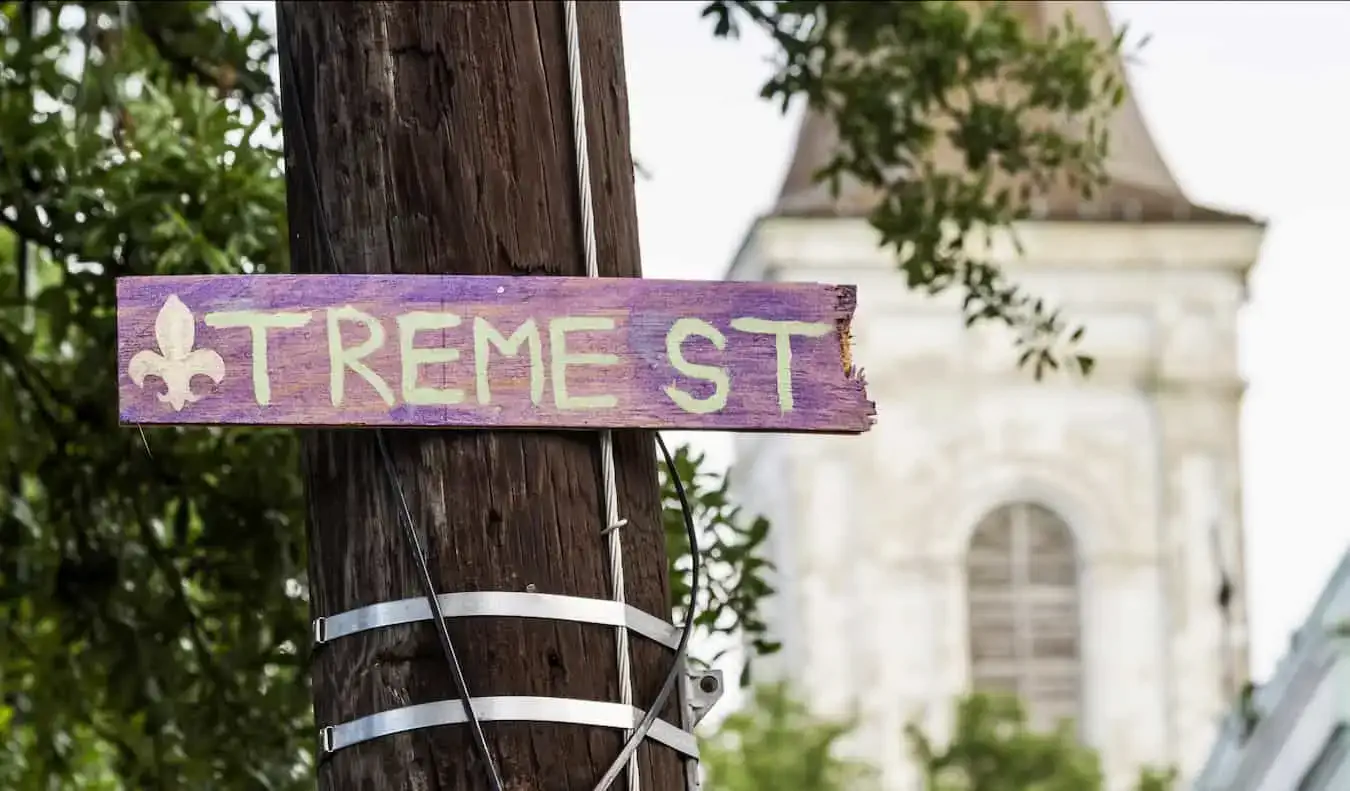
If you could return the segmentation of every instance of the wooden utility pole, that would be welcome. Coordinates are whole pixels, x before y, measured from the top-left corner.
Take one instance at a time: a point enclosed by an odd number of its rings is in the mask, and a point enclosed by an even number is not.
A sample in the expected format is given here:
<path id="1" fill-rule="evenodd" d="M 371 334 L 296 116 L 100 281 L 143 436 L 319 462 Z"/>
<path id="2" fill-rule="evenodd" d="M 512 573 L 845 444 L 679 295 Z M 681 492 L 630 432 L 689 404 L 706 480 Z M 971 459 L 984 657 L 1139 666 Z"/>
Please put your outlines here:
<path id="1" fill-rule="evenodd" d="M 297 273 L 584 275 L 561 2 L 470 0 L 463 2 L 278 2 L 280 48 L 292 264 Z M 595 433 L 397 430 L 384 433 L 415 520 L 425 539 L 437 591 L 503 590 L 610 598 Z M 401 528 L 398 497 L 385 476 L 372 430 L 306 430 L 302 446 L 309 511 L 311 608 L 316 617 L 422 594 Z M 450 626 L 473 696 L 524 695 L 619 701 L 614 632 L 609 627 L 509 618 L 452 619 Z M 618 3 L 586 1 L 578 6 L 601 275 L 639 276 L 640 268 Z M 402 706 L 458 697 L 432 625 L 424 622 L 360 633 L 322 646 L 313 659 L 313 688 L 319 727 Z M 458 724 L 383 737 L 336 752 L 318 771 L 322 789 L 433 789 L 477 791 L 491 787 L 466 726 Z M 487 738 L 510 791 L 590 790 L 621 747 L 621 732 L 577 725 L 486 723 Z M 652 435 L 631 430 L 614 434 L 629 603 L 664 618 L 669 616 L 667 572 Z M 643 709 L 655 698 L 671 661 L 671 651 L 642 639 L 632 640 L 635 704 Z M 674 751 L 649 741 L 638 753 L 644 790 L 682 789 L 682 768 Z M 319 235 L 329 229 L 336 261 Z M 673 704 L 661 716 L 680 722 Z"/>

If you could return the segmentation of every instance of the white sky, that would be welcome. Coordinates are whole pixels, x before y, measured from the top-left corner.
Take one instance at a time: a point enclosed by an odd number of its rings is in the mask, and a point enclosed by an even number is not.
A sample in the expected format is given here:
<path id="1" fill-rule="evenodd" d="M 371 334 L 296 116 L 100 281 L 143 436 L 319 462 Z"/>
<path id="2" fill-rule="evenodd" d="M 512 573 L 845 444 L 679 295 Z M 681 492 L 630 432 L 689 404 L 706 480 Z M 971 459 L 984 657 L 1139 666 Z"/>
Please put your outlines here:
<path id="1" fill-rule="evenodd" d="M 1136 95 L 1165 157 L 1194 200 L 1266 216 L 1271 222 L 1244 323 L 1242 363 L 1251 385 L 1245 405 L 1242 437 L 1254 675 L 1265 678 L 1350 542 L 1350 521 L 1339 513 L 1341 489 L 1350 479 L 1343 455 L 1350 442 L 1350 378 L 1343 374 L 1342 332 L 1333 332 L 1332 313 L 1350 297 L 1350 265 L 1343 240 L 1350 218 L 1350 48 L 1343 42 L 1350 25 L 1350 2 L 1110 2 L 1114 20 L 1152 38 L 1132 76 Z M 771 204 L 789 156 L 796 121 L 756 95 L 767 73 L 763 40 L 715 41 L 695 1 L 626 0 L 622 2 L 634 155 L 653 176 L 637 185 L 643 264 L 648 277 L 719 278 L 753 218 Z M 697 440 L 719 464 L 727 462 L 728 437 L 703 434 Z"/>

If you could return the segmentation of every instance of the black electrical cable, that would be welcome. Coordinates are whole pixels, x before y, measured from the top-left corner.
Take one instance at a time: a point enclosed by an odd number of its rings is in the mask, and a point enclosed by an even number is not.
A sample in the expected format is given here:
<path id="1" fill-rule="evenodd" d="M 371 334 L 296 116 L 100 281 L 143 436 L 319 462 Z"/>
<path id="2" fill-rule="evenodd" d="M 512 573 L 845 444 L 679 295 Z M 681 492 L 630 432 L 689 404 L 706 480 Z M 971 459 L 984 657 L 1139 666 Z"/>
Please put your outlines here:
<path id="1" fill-rule="evenodd" d="M 690 504 L 675 462 L 661 435 L 656 433 L 656 441 L 661 452 L 681 506 L 683 519 L 690 547 L 691 563 L 690 597 L 679 642 L 670 668 L 656 699 L 624 745 L 619 754 L 595 787 L 594 791 L 608 791 L 653 726 L 660 712 L 664 708 L 684 669 L 688 644 L 693 631 L 698 590 L 701 583 L 700 550 Z"/>
<path id="2" fill-rule="evenodd" d="M 431 578 L 428 561 L 399 476 L 381 430 L 376 428 L 375 436 L 386 476 L 399 500 L 402 531 L 418 568 L 420 581 L 434 621 L 438 638 L 471 729 L 477 751 L 486 765 L 494 791 L 504 791 L 504 784 L 487 742 L 485 732 L 474 708 L 461 663 L 453 642 Z M 341 275 L 341 267 L 334 250 L 327 214 L 320 198 L 320 190 L 308 130 L 294 91 L 300 80 L 297 66 L 287 51 L 285 56 L 292 81 L 292 89 L 284 94 L 292 96 L 292 108 L 298 128 L 291 130 L 300 150 L 297 157 L 308 179 L 324 251 L 333 270 Z M 286 14 L 278 13 L 278 28 L 286 24 Z"/>

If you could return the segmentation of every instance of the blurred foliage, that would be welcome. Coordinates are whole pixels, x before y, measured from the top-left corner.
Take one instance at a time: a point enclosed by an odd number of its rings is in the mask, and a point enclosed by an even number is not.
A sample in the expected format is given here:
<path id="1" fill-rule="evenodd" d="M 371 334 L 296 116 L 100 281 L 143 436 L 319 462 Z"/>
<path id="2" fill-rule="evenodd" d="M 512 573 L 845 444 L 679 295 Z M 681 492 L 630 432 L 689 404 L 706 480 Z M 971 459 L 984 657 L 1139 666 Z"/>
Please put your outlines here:
<path id="1" fill-rule="evenodd" d="M 312 787 L 313 723 L 308 694 L 308 632 L 302 506 L 293 432 L 273 429 L 158 428 L 142 432 L 117 425 L 114 278 L 126 275 L 285 271 L 287 260 L 284 188 L 268 65 L 275 52 L 267 31 L 209 2 L 0 2 L 0 506 L 0 787 L 17 791 L 117 789 L 296 789 Z M 681 450 L 681 478 L 689 482 L 711 565 L 697 620 L 707 632 L 743 635 L 757 651 L 772 651 L 756 606 L 770 592 L 761 551 L 768 524 L 741 516 L 727 500 L 725 478 L 698 472 L 699 458 Z M 1039 71 L 1052 98 L 1085 90 L 1082 74 L 1059 64 L 1062 55 L 1005 30 L 982 60 L 1016 57 L 1025 69 L 1046 58 Z M 927 33 L 921 22 L 959 27 L 948 3 L 877 5 L 932 7 L 917 16 L 872 20 L 917 40 L 942 31 L 977 49 L 983 45 L 940 25 Z M 688 590 L 687 559 L 669 480 L 663 478 L 677 603 Z M 835 95 L 794 66 L 771 94 Z M 878 93 L 877 72 L 841 71 L 838 90 Z M 915 284 L 942 284 L 942 257 L 923 265 L 905 262 Z M 893 110 L 866 105 L 848 140 L 860 141 L 863 120 L 889 125 Z M 971 76 L 969 66 L 925 76 L 923 91 Z M 961 220 L 958 204 L 936 203 L 921 216 Z M 840 3 L 831 20 L 865 22 L 853 3 Z M 802 47 L 783 38 L 785 59 L 815 63 Z M 795 11 L 787 2 L 753 18 L 762 24 Z M 913 230 L 915 244 L 934 249 L 926 225 Z M 867 178 L 866 161 L 847 164 Z"/>
<path id="2" fill-rule="evenodd" d="M 9 789 L 196 788 L 280 788 L 301 788 L 312 741 L 305 660 L 309 637 L 303 591 L 303 523 L 297 474 L 294 440 L 288 431 L 153 430 L 142 434 L 118 426 L 116 395 L 115 276 L 281 270 L 286 249 L 285 203 L 278 156 L 262 106 L 271 43 L 263 32 L 225 25 L 212 3 L 105 3 L 4 3 L 0 10 L 4 47 L 0 76 L 0 249 L 0 543 L 0 716 L 12 725 L 0 735 L 0 784 Z"/>
<path id="3" fill-rule="evenodd" d="M 924 773 L 925 791 L 1103 791 L 1104 781 L 1097 753 L 1080 743 L 1070 723 L 1064 723 L 1055 731 L 1045 732 L 1030 728 L 1023 706 L 1014 696 L 973 694 L 956 701 L 951 737 L 945 746 L 939 747 L 914 723 L 905 729 L 912 753 Z M 1176 780 L 1173 772 L 1142 769 L 1135 791 L 1172 791 Z"/>
<path id="4" fill-rule="evenodd" d="M 956 700 L 951 738 L 940 749 L 916 723 L 907 727 L 906 736 L 926 791 L 1103 791 L 1103 778 L 1096 752 L 1080 744 L 1068 725 L 1047 733 L 1031 729 L 1021 706 L 1015 698 L 974 694 Z M 853 722 L 833 722 L 816 717 L 781 684 L 757 687 L 746 707 L 726 719 L 717 733 L 702 744 L 701 756 L 708 773 L 708 791 L 865 791 L 878 787 L 876 769 L 842 755 L 841 746 L 852 730 Z M 1146 769 L 1141 772 L 1135 791 L 1173 791 L 1174 773 Z"/>
<path id="5" fill-rule="evenodd" d="M 876 787 L 876 772 L 869 766 L 840 756 L 838 747 L 854 725 L 850 722 L 833 722 L 817 718 L 782 684 L 757 685 L 743 708 L 725 719 L 715 734 L 700 745 L 700 760 L 707 773 L 709 791 L 868 791 Z"/>

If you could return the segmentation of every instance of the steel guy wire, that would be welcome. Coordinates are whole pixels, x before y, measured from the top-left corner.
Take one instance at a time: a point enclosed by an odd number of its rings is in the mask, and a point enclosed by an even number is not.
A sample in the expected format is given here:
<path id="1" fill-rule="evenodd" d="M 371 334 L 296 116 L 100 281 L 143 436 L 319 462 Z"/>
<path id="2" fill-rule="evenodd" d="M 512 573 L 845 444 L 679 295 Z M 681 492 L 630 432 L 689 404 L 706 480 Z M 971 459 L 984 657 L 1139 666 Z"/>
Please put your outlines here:
<path id="1" fill-rule="evenodd" d="M 584 95 L 581 69 L 576 0 L 564 0 L 564 19 L 576 169 L 582 225 L 582 245 L 588 277 L 597 278 L 599 274 Z M 599 441 L 603 508 L 605 522 L 602 534 L 607 538 L 610 563 L 612 598 L 621 603 L 626 602 L 621 523 L 618 511 L 618 498 L 611 430 L 601 430 Z M 633 683 L 628 629 L 620 626 L 616 631 L 620 702 L 626 706 L 633 707 Z M 628 772 L 628 791 L 640 791 L 640 781 L 637 762 L 634 758 Z"/>
<path id="2" fill-rule="evenodd" d="M 656 698 L 605 774 L 595 787 L 594 791 L 607 791 L 623 769 L 628 759 L 639 747 L 669 699 L 683 671 L 690 637 L 693 633 L 698 591 L 701 584 L 701 562 L 698 538 L 687 493 L 680 478 L 677 465 L 660 434 L 656 432 L 655 437 L 681 506 L 682 515 L 691 556 L 690 583 L 690 594 L 680 638 L 670 669 Z"/>
<path id="3" fill-rule="evenodd" d="M 451 671 L 451 675 L 471 729 L 476 749 L 486 765 L 494 791 L 504 791 L 504 784 L 488 743 L 481 723 L 474 708 L 461 663 L 449 631 L 430 573 L 427 557 L 399 475 L 381 429 L 375 429 L 376 442 L 388 481 L 398 497 L 403 533 L 418 569 L 421 585 L 432 614 L 438 638 Z M 333 270 L 341 275 L 341 266 L 334 249 L 326 210 L 320 198 L 321 194 L 308 130 L 298 98 L 294 96 L 295 88 L 300 83 L 298 68 L 288 51 L 284 50 L 292 81 L 292 90 L 284 93 L 292 95 L 292 109 L 298 127 L 294 136 L 301 149 L 297 157 L 309 183 L 324 252 Z M 286 24 L 286 14 L 278 15 L 278 25 Z"/>
<path id="4" fill-rule="evenodd" d="M 680 500 L 693 560 L 690 599 L 681 638 L 670 668 L 655 702 L 647 710 L 637 728 L 630 732 L 619 754 L 595 787 L 595 791 L 607 791 L 627 765 L 629 791 L 640 791 L 640 776 L 635 754 L 674 690 L 683 670 L 688 642 L 692 633 L 700 571 L 698 542 L 690 507 L 673 458 L 660 435 L 655 436 Z M 582 226 L 582 243 L 588 277 L 599 277 L 594 212 L 576 0 L 564 0 L 564 20 L 576 170 Z M 601 478 L 605 523 L 603 533 L 608 540 L 613 600 L 626 603 L 621 527 L 627 522 L 619 517 L 612 434 L 609 429 L 600 432 Z M 629 633 L 622 627 L 616 631 L 617 657 L 621 703 L 633 707 L 632 671 Z"/>

